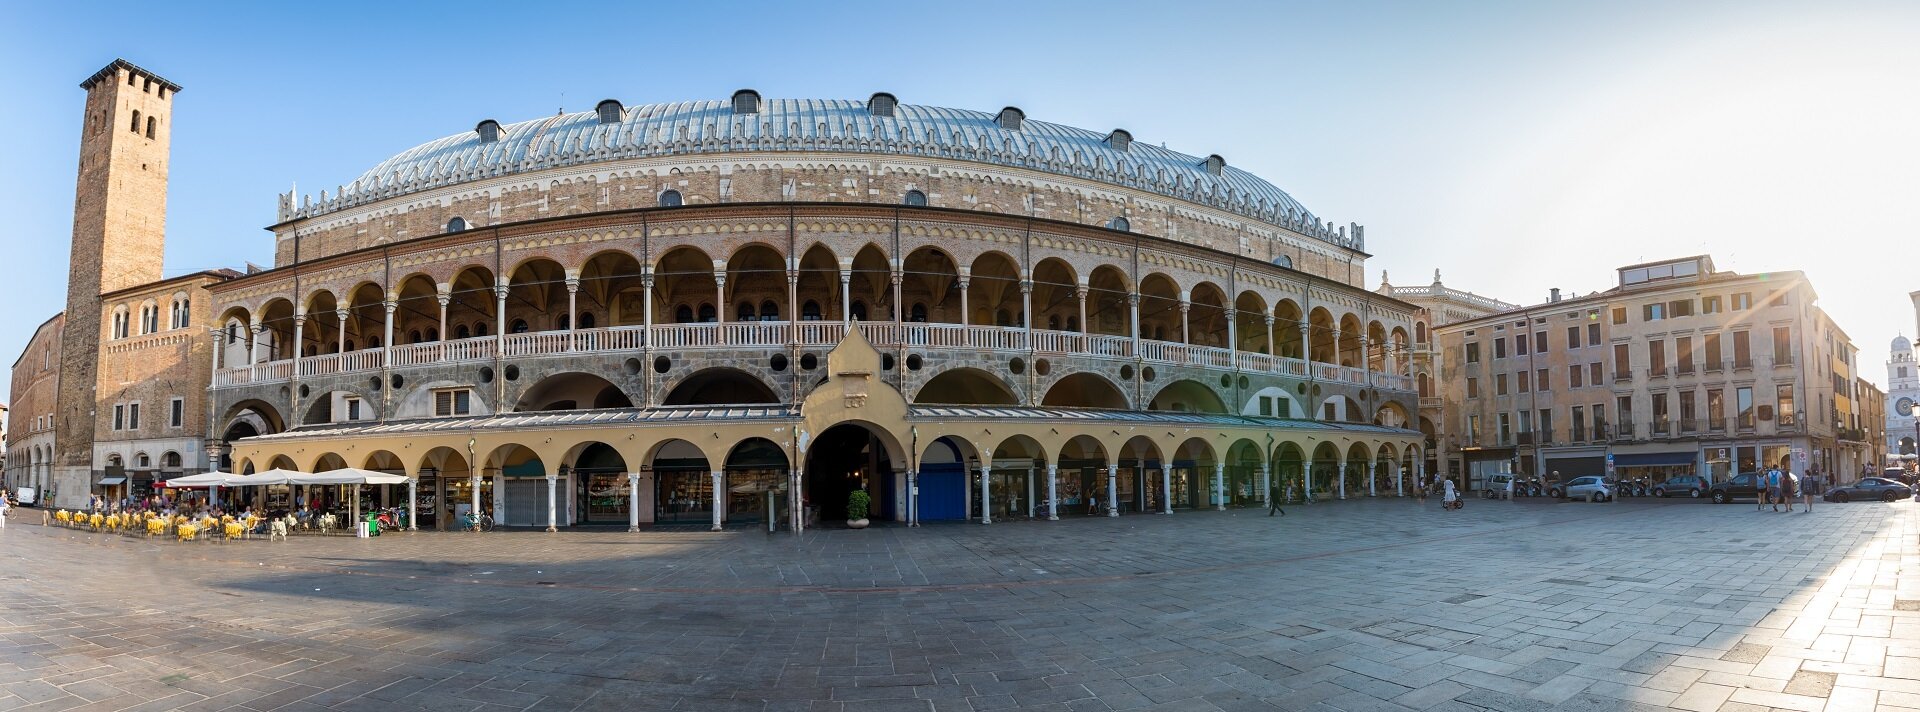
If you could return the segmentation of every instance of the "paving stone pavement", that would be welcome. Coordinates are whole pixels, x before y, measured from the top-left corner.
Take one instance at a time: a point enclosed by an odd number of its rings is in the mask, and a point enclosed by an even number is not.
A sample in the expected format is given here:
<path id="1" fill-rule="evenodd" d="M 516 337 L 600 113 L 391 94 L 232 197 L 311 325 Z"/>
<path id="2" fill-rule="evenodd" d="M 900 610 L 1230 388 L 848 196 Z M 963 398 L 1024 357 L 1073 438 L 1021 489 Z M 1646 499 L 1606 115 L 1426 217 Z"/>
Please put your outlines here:
<path id="1" fill-rule="evenodd" d="M 1390 498 L 1293 507 L 1283 519 L 1256 510 L 813 532 L 802 538 L 751 531 L 432 533 L 191 544 L 33 526 L 27 509 L 0 533 L 0 710 L 653 710 L 747 712 L 963 712 L 1018 708 L 1078 712 L 1105 710 L 1537 711 L 1640 710 L 1920 710 L 1920 506 L 1911 503 L 1828 505 L 1790 516 L 1692 501 L 1637 500 L 1613 504 L 1472 501 L 1460 512 Z"/>

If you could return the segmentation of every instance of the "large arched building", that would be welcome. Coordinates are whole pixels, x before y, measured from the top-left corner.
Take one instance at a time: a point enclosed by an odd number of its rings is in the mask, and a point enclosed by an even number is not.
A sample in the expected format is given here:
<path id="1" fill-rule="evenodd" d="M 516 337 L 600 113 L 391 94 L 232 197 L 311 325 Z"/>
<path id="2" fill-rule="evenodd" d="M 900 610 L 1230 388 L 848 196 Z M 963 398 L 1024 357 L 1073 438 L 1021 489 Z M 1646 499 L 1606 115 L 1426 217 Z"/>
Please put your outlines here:
<path id="1" fill-rule="evenodd" d="M 281 195 L 275 268 L 210 285 L 217 322 L 211 410 L 215 456 L 235 470 L 366 468 L 417 476 L 423 511 L 443 526 L 452 505 L 480 504 L 513 524 L 736 522 L 804 519 L 783 504 L 796 488 L 825 521 L 843 516 L 849 489 L 865 486 L 879 518 L 901 521 L 1154 511 L 1261 503 L 1267 483 L 1296 482 L 1333 496 L 1400 491 L 1421 459 L 1419 433 L 1406 427 L 1417 404 L 1406 356 L 1415 326 L 1411 305 L 1363 288 L 1365 244 L 1359 227 L 1333 228 L 1270 183 L 1224 163 L 1133 141 L 1126 131 L 1094 132 L 1031 120 L 1015 107 L 991 113 L 902 104 L 886 93 L 864 100 L 769 100 L 744 90 L 725 100 L 629 106 L 606 100 L 593 111 L 478 127 L 410 149 L 318 199 Z"/>

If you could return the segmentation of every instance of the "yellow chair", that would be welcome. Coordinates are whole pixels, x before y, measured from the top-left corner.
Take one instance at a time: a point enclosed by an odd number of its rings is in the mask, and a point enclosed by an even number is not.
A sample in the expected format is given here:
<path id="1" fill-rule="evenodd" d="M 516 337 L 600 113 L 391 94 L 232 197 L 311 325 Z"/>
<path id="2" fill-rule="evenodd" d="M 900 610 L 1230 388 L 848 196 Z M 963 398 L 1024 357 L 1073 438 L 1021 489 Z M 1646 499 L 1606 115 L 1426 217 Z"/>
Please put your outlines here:
<path id="1" fill-rule="evenodd" d="M 182 524 L 177 529 L 177 534 L 179 541 L 185 542 L 195 540 L 198 529 L 192 525 L 188 524 Z"/>
<path id="2" fill-rule="evenodd" d="M 233 522 L 224 524 L 224 532 L 228 540 L 239 539 L 243 537 L 246 531 L 245 526 L 237 522 Z"/>
<path id="3" fill-rule="evenodd" d="M 66 510 L 62 509 L 55 514 L 55 520 L 62 525 L 67 525 L 72 520 L 72 514 Z"/>
<path id="4" fill-rule="evenodd" d="M 89 517 L 89 526 L 95 531 L 99 531 L 101 528 L 105 518 L 96 512 Z"/>
<path id="5" fill-rule="evenodd" d="M 164 535 L 166 530 L 167 524 L 166 520 L 155 518 L 146 520 L 146 529 L 149 537 Z"/>

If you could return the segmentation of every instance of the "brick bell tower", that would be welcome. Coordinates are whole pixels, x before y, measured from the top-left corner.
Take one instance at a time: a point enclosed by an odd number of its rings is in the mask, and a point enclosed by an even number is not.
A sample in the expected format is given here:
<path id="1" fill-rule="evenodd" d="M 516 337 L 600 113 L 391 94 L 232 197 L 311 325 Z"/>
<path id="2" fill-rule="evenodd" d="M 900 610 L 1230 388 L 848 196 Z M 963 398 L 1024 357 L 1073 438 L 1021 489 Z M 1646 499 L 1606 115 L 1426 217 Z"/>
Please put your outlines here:
<path id="1" fill-rule="evenodd" d="M 79 84 L 86 92 L 80 148 L 66 308 L 60 351 L 61 371 L 57 404 L 55 480 L 64 503 L 82 502 L 92 485 L 93 451 L 97 419 L 95 391 L 100 343 L 107 337 L 100 294 L 161 280 L 172 106 L 181 87 L 123 59 L 117 59 Z"/>

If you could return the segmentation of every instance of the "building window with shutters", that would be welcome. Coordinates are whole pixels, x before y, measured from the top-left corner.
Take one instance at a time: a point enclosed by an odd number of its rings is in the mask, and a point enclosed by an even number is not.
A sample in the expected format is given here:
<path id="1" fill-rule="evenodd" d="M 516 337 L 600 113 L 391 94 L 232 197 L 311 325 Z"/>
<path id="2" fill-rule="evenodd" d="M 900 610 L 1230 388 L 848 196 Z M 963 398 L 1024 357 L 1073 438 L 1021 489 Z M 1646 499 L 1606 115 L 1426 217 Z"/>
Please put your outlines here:
<path id="1" fill-rule="evenodd" d="M 184 421 L 184 399 L 176 397 L 169 400 L 169 406 L 168 427 L 173 428 L 178 428 L 183 427 Z"/>
<path id="2" fill-rule="evenodd" d="M 127 430 L 137 430 L 140 426 L 140 403 L 136 402 L 128 404 L 127 415 Z"/>
<path id="3" fill-rule="evenodd" d="M 471 389 L 448 389 L 435 391 L 435 415 L 442 417 L 462 416 L 470 414 Z"/>

